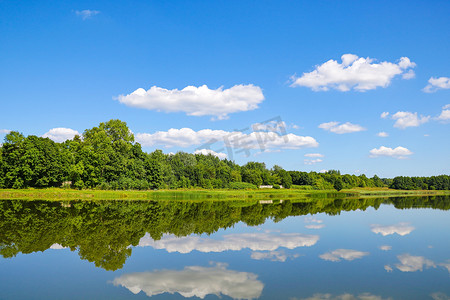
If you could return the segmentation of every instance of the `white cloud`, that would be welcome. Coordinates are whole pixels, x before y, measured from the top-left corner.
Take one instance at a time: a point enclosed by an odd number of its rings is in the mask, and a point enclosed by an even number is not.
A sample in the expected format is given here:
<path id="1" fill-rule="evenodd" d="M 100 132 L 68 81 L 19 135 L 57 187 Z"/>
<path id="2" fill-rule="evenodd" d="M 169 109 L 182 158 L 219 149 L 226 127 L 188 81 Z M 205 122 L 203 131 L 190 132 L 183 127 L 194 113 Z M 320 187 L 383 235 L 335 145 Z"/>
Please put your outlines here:
<path id="1" fill-rule="evenodd" d="M 326 91 L 330 89 L 335 89 L 341 91 L 348 91 L 352 89 L 359 91 L 365 91 L 375 89 L 378 87 L 387 87 L 396 75 L 403 75 L 404 80 L 412 78 L 414 73 L 411 69 L 417 66 L 406 57 L 401 57 L 398 63 L 384 62 L 378 63 L 374 63 L 374 59 L 369 58 L 364 58 L 351 54 L 344 54 L 341 58 L 343 63 L 339 63 L 335 60 L 329 60 L 321 65 L 317 66 L 315 70 L 309 73 L 305 73 L 300 77 L 292 76 L 292 82 L 291 87 L 303 86 L 311 88 L 314 91 Z"/>
<path id="2" fill-rule="evenodd" d="M 218 153 L 212 150 L 208 149 L 200 149 L 195 151 L 194 154 L 211 155 L 218 157 L 219 159 L 223 159 L 227 158 L 227 154 L 223 153 Z"/>
<path id="3" fill-rule="evenodd" d="M 336 250 L 329 252 L 323 254 L 319 256 L 320 258 L 328 261 L 337 262 L 341 261 L 343 259 L 349 261 L 362 258 L 363 257 L 369 255 L 369 252 L 365 252 L 349 249 L 336 249 Z"/>
<path id="4" fill-rule="evenodd" d="M 174 252 L 185 253 L 189 253 L 195 250 L 201 252 L 209 253 L 210 252 L 237 251 L 248 248 L 254 251 L 274 251 L 281 247 L 292 249 L 299 247 L 307 247 L 315 245 L 319 239 L 319 235 L 307 235 L 296 233 L 273 234 L 269 233 L 245 233 L 241 234 L 234 234 L 224 235 L 222 240 L 217 240 L 195 236 L 181 237 L 177 237 L 173 235 L 165 235 L 162 239 L 155 241 L 147 234 L 140 240 L 139 245 L 140 247 L 150 246 L 156 249 L 164 249 L 170 253 Z"/>
<path id="5" fill-rule="evenodd" d="M 305 157 L 316 158 L 320 158 L 324 157 L 324 155 L 319 153 L 309 153 L 304 155 Z"/>
<path id="6" fill-rule="evenodd" d="M 423 90 L 424 92 L 431 93 L 438 91 L 436 90 L 445 89 L 450 89 L 450 78 L 448 77 L 442 77 L 436 78 L 432 77 L 428 80 L 428 84 Z"/>
<path id="7" fill-rule="evenodd" d="M 383 245 L 378 248 L 381 250 L 386 251 L 390 251 L 392 248 L 392 246 L 388 245 Z"/>
<path id="8" fill-rule="evenodd" d="M 370 150 L 370 157 L 374 158 L 382 156 L 386 156 L 391 157 L 398 159 L 404 159 L 408 156 L 414 154 L 410 150 L 404 147 L 399 146 L 393 149 L 394 148 L 384 147 L 386 146 L 382 146 L 378 149 L 374 148 L 375 149 Z"/>
<path id="9" fill-rule="evenodd" d="M 136 140 L 144 146 L 162 145 L 165 147 L 188 147 L 196 145 L 220 143 L 225 144 L 229 147 L 237 149 L 259 149 L 261 150 L 278 148 L 287 149 L 295 149 L 311 147 L 317 147 L 318 143 L 313 137 L 307 136 L 300 136 L 293 134 L 280 135 L 274 132 L 252 132 L 247 134 L 239 131 L 233 132 L 229 132 L 221 130 L 216 130 L 206 129 L 195 131 L 189 128 L 173 129 L 166 131 L 159 131 L 153 134 L 145 133 L 140 133 L 136 134 Z"/>
<path id="10" fill-rule="evenodd" d="M 450 119 L 450 104 L 448 104 L 442 107 L 442 111 L 441 114 L 435 119 L 442 121 L 449 121 Z"/>
<path id="11" fill-rule="evenodd" d="M 384 268 L 388 273 L 392 272 L 393 270 L 393 268 L 389 265 L 385 265 Z"/>
<path id="12" fill-rule="evenodd" d="M 367 129 L 357 124 L 353 124 L 349 122 L 339 125 L 339 122 L 329 122 L 327 123 L 323 123 L 318 126 L 318 128 L 322 128 L 323 129 L 334 133 L 341 134 L 356 132 L 363 131 Z"/>
<path id="13" fill-rule="evenodd" d="M 368 293 L 364 293 L 357 295 L 355 295 L 347 293 L 340 295 L 335 296 L 331 294 L 327 293 L 323 294 L 321 293 L 317 293 L 319 294 L 315 294 L 311 297 L 305 298 L 289 298 L 292 300 L 389 300 L 392 298 L 383 298 L 380 296 L 375 295 Z"/>
<path id="14" fill-rule="evenodd" d="M 284 252 L 286 251 L 272 251 L 268 252 L 252 252 L 251 257 L 252 259 L 259 260 L 268 260 L 273 261 L 284 262 L 289 258 L 293 259 L 299 257 L 299 254 L 293 254 L 291 255 Z"/>
<path id="15" fill-rule="evenodd" d="M 390 225 L 382 226 L 384 225 L 372 224 L 371 227 L 371 231 L 375 233 L 376 234 L 380 234 L 384 236 L 396 234 L 403 236 L 410 234 L 415 228 L 407 223 L 397 223 L 399 224 Z"/>
<path id="16" fill-rule="evenodd" d="M 311 165 L 322 162 L 324 160 L 320 159 L 304 159 L 304 164 L 307 165 Z"/>
<path id="17" fill-rule="evenodd" d="M 378 135 L 376 136 L 381 137 L 387 137 L 390 135 L 386 132 L 380 132 L 376 134 Z"/>
<path id="18" fill-rule="evenodd" d="M 205 85 L 197 87 L 193 86 L 188 86 L 181 90 L 176 89 L 170 90 L 154 86 L 147 91 L 142 88 L 137 89 L 133 93 L 126 95 L 119 95 L 117 98 L 118 101 L 128 106 L 153 110 L 169 112 L 184 112 L 188 115 L 193 116 L 203 116 L 208 115 L 217 117 L 219 119 L 224 119 L 228 118 L 228 114 L 232 113 L 257 109 L 259 104 L 264 100 L 264 96 L 260 87 L 251 85 L 236 85 L 228 89 L 221 87 L 217 89 L 210 89 Z"/>
<path id="19" fill-rule="evenodd" d="M 379 116 L 384 119 L 388 117 L 389 116 L 389 112 L 384 112 Z"/>
<path id="20" fill-rule="evenodd" d="M 55 128 L 51 129 L 46 133 L 41 136 L 45 138 L 49 138 L 52 140 L 56 142 L 63 142 L 67 140 L 74 139 L 72 138 L 76 135 L 80 135 L 81 134 L 77 131 L 69 128 Z"/>
<path id="21" fill-rule="evenodd" d="M 407 72 L 402 74 L 402 78 L 407 80 L 415 78 L 415 72 L 411 69 L 410 68 Z"/>
<path id="22" fill-rule="evenodd" d="M 0 129 L 0 134 L 8 134 L 12 131 L 11 130 L 5 129 Z"/>
<path id="23" fill-rule="evenodd" d="M 413 256 L 409 254 L 403 254 L 396 257 L 400 260 L 400 264 L 396 264 L 397 269 L 398 269 L 403 272 L 409 272 L 422 271 L 424 267 L 428 268 L 432 267 L 436 267 L 435 263 L 432 261 L 423 257 L 424 256 Z"/>
<path id="24" fill-rule="evenodd" d="M 177 293 L 184 297 L 198 297 L 202 299 L 209 295 L 214 295 L 218 296 L 223 295 L 236 299 L 254 299 L 259 298 L 264 287 L 263 283 L 257 279 L 257 275 L 252 273 L 228 270 L 224 264 L 218 264 L 213 267 L 188 266 L 181 270 L 158 270 L 151 272 L 147 272 L 124 274 L 114 279 L 112 283 L 116 286 L 122 286 L 130 290 L 133 294 L 137 294 L 142 291 L 149 297 L 166 293 L 172 294 Z"/>
<path id="25" fill-rule="evenodd" d="M 88 19 L 100 13 L 100 11 L 95 10 L 91 10 L 87 9 L 89 10 L 80 10 L 82 11 L 76 10 L 75 13 L 78 17 L 79 16 L 84 20 Z"/>
<path id="26" fill-rule="evenodd" d="M 318 172 L 320 173 L 326 173 L 329 171 L 325 169 L 323 169 Z"/>
<path id="27" fill-rule="evenodd" d="M 430 117 L 431 116 L 420 116 L 420 118 L 419 118 L 417 113 L 399 111 L 390 117 L 392 119 L 397 121 L 394 123 L 394 127 L 402 129 L 404 129 L 408 127 L 417 127 L 429 121 Z"/>

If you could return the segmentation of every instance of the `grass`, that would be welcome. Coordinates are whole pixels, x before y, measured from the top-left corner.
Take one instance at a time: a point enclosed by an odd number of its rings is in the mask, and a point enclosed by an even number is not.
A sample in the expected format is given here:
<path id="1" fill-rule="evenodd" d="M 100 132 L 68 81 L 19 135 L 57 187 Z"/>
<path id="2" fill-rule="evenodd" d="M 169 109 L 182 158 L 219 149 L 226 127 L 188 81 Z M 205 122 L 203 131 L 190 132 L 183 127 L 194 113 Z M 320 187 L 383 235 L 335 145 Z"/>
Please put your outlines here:
<path id="1" fill-rule="evenodd" d="M 385 188 L 360 188 L 348 189 L 338 192 L 334 190 L 314 190 L 284 189 L 277 190 L 271 189 L 231 190 L 218 189 L 218 190 L 191 189 L 144 191 L 114 191 L 92 190 L 79 190 L 55 188 L 50 188 L 46 189 L 23 189 L 19 190 L 7 189 L 0 189 L 0 199 L 47 200 L 137 200 L 179 199 L 181 200 L 222 199 L 301 199 L 313 199 L 359 197 L 363 198 L 374 197 L 434 195 L 450 195 L 450 191 L 434 191 L 396 190 Z"/>

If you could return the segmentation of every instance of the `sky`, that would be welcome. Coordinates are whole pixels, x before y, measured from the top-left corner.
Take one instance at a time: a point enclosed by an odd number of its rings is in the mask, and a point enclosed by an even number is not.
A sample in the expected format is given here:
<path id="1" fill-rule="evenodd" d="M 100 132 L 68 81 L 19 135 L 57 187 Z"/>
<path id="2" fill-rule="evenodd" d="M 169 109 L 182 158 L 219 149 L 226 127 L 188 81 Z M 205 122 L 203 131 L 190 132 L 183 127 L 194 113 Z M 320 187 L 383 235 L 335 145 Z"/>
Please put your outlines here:
<path id="1" fill-rule="evenodd" d="M 343 173 L 377 175 L 381 177 L 438 175 L 450 173 L 450 1 L 107 1 L 0 1 L 0 140 L 11 130 L 62 141 L 110 119 L 119 119 L 126 122 L 146 152 L 161 148 L 165 152 L 211 153 L 243 164 L 249 161 L 265 162 L 268 167 L 279 165 L 288 170 L 317 171 L 336 169 Z"/>

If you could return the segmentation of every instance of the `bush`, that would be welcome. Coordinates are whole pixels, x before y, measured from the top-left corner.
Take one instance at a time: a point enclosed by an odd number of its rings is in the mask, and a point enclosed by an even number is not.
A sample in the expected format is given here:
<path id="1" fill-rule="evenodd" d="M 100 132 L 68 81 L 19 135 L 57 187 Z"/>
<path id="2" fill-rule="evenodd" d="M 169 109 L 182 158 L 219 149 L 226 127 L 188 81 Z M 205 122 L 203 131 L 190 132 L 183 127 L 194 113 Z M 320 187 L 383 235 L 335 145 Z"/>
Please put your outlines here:
<path id="1" fill-rule="evenodd" d="M 280 189 L 280 185 L 276 184 L 273 184 L 273 188 L 276 189 Z"/>

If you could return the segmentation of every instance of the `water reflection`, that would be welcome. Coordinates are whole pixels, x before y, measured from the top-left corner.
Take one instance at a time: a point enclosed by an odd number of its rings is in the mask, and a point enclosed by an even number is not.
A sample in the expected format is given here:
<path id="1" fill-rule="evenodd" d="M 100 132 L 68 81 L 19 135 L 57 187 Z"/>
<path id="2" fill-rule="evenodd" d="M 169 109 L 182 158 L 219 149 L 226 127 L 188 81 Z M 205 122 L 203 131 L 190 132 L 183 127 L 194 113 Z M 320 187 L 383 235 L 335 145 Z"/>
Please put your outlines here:
<path id="1" fill-rule="evenodd" d="M 142 291 L 149 297 L 160 294 L 167 293 L 173 294 L 178 293 L 185 297 L 191 297 L 195 296 L 202 299 L 209 294 L 220 296 L 225 295 L 235 299 L 254 299 L 259 298 L 264 287 L 263 283 L 257 279 L 257 275 L 252 273 L 229 270 L 226 264 L 217 263 L 216 265 L 211 267 L 191 266 L 186 267 L 182 270 L 158 270 L 151 272 L 145 272 L 125 274 L 118 277 L 113 280 L 113 284 L 123 286 L 135 294 L 137 294 Z"/>
<path id="2" fill-rule="evenodd" d="M 262 252 L 252 252 L 251 257 L 252 259 L 259 260 L 268 260 L 272 261 L 285 262 L 288 258 L 292 259 L 296 258 L 300 256 L 299 254 L 289 254 L 282 250 L 278 251 Z"/>
<path id="3" fill-rule="evenodd" d="M 164 249 L 168 252 L 190 253 L 194 250 L 207 253 L 212 252 L 221 252 L 230 250 L 237 251 L 248 248 L 254 251 L 273 251 L 281 247 L 292 249 L 299 247 L 312 246 L 316 244 L 319 239 L 319 235 L 307 235 L 296 233 L 244 233 L 240 234 L 232 234 L 224 235 L 221 240 L 200 237 L 196 236 L 182 237 L 177 237 L 174 235 L 167 235 L 159 240 L 155 241 L 147 234 L 139 241 L 139 247 L 150 246 L 156 249 Z"/>
<path id="4" fill-rule="evenodd" d="M 371 227 L 372 232 L 383 235 L 384 236 L 396 234 L 403 236 L 410 234 L 415 228 L 408 223 L 402 222 L 404 223 L 400 223 L 392 225 L 384 225 L 386 226 L 376 224 L 372 224 Z"/>
<path id="5" fill-rule="evenodd" d="M 359 259 L 370 254 L 369 252 L 366 252 L 349 249 L 336 249 L 336 250 L 329 252 L 323 254 L 319 256 L 321 259 L 334 262 L 338 262 L 342 260 L 343 259 L 349 261 L 356 260 L 354 259 Z"/>
<path id="6" fill-rule="evenodd" d="M 433 267 L 434 268 L 436 267 L 435 263 L 432 261 L 422 256 L 414 256 L 407 253 L 397 256 L 397 257 L 400 262 L 399 264 L 396 264 L 397 269 L 403 272 L 412 272 L 421 271 L 425 268 L 423 267 L 429 268 Z"/>
<path id="7" fill-rule="evenodd" d="M 341 295 L 335 296 L 331 294 L 327 293 L 328 294 L 323 294 L 317 293 L 319 294 L 315 294 L 311 297 L 305 298 L 291 298 L 291 300 L 390 300 L 393 298 L 386 298 L 368 293 L 364 293 L 357 295 L 355 295 L 347 293 Z"/>

